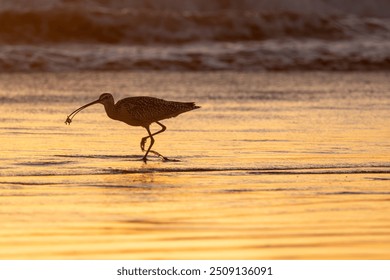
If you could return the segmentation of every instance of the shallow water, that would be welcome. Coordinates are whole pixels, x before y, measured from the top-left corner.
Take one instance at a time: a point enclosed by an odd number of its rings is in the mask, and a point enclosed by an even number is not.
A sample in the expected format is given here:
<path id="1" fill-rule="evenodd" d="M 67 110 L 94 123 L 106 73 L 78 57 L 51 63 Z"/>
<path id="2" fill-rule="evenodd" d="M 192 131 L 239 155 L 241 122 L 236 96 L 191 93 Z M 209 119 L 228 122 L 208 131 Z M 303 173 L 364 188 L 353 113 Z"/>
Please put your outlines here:
<path id="1" fill-rule="evenodd" d="M 144 72 L 94 73 L 0 74 L 1 121 L 0 126 L 0 140 L 2 147 L 0 158 L 0 258 L 5 259 L 388 259 L 390 255 L 390 141 L 390 90 L 388 73 L 252 73 L 218 72 L 211 73 Z M 69 127 L 64 124 L 67 115 L 80 106 L 97 98 L 101 92 L 112 92 L 117 100 L 127 96 L 146 95 L 181 101 L 194 101 L 203 108 L 163 122 L 169 129 L 156 137 L 155 150 L 176 161 L 164 162 L 152 156 L 147 164 L 142 163 L 139 141 L 147 132 L 142 128 L 131 127 L 109 119 L 100 105 L 90 107 L 77 115 Z"/>

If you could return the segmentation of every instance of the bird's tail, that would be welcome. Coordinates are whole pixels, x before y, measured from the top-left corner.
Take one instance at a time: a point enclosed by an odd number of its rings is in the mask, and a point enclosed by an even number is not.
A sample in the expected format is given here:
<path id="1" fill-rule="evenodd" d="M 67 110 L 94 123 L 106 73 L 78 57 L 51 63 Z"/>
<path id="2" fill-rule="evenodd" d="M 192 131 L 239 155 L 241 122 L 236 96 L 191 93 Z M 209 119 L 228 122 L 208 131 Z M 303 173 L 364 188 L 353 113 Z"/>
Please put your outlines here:
<path id="1" fill-rule="evenodd" d="M 195 105 L 195 103 L 194 102 L 191 102 L 187 104 L 190 105 L 193 110 L 201 108 L 200 106 Z"/>
<path id="2" fill-rule="evenodd" d="M 184 103 L 188 106 L 189 110 L 191 110 L 197 109 L 201 108 L 201 106 L 197 106 L 194 102 L 187 102 L 189 103 Z"/>
<path id="3" fill-rule="evenodd" d="M 191 111 L 192 110 L 202 108 L 199 106 L 195 105 L 195 103 L 193 102 L 181 102 L 169 101 L 170 103 L 169 110 L 172 112 L 169 114 L 165 115 L 165 118 L 168 118 L 175 117 L 185 112 Z"/>

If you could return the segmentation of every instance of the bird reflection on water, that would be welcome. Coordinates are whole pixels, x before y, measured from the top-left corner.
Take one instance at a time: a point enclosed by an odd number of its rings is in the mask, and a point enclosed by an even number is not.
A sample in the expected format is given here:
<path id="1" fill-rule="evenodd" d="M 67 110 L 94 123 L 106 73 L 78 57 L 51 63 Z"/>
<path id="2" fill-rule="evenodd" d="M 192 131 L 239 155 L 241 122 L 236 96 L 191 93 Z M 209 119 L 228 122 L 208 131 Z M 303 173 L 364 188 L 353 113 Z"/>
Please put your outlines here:
<path id="1" fill-rule="evenodd" d="M 120 121 L 132 126 L 143 126 L 147 131 L 149 135 L 142 138 L 140 144 L 141 150 L 145 152 L 145 145 L 149 137 L 150 139 L 150 144 L 142 160 L 146 163 L 148 154 L 153 153 L 166 161 L 171 160 L 159 153 L 151 149 L 155 141 L 153 136 L 154 136 L 163 132 L 167 129 L 160 121 L 166 119 L 175 117 L 185 112 L 200 108 L 200 106 L 196 106 L 194 102 L 186 102 L 168 101 L 157 98 L 144 96 L 124 98 L 115 103 L 112 94 L 108 93 L 104 93 L 100 95 L 99 99 L 82 106 L 71 113 L 66 119 L 65 124 L 70 124 L 75 115 L 84 109 L 92 105 L 100 103 L 100 104 L 104 105 L 107 115 L 112 119 Z M 161 128 L 160 130 L 152 134 L 149 126 L 153 123 L 157 123 Z"/>

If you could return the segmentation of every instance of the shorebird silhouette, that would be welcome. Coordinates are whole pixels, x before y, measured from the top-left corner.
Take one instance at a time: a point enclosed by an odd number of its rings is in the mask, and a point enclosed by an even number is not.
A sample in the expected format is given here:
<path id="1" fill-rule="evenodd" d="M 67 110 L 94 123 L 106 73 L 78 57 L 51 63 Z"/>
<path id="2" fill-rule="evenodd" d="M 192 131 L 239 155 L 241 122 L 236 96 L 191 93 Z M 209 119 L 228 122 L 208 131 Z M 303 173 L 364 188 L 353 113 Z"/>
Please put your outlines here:
<path id="1" fill-rule="evenodd" d="M 165 160 L 169 160 L 168 158 L 163 156 L 159 153 L 151 149 L 155 141 L 153 137 L 154 136 L 163 132 L 166 130 L 166 126 L 159 122 L 162 120 L 175 117 L 185 112 L 200 108 L 200 106 L 196 106 L 194 102 L 184 102 L 168 101 L 158 98 L 143 96 L 124 98 L 115 103 L 112 94 L 108 93 L 104 93 L 100 95 L 99 99 L 82 106 L 71 113 L 66 119 L 65 124 L 70 124 L 75 115 L 84 109 L 92 105 L 100 103 L 104 106 L 107 116 L 112 119 L 120 121 L 132 126 L 143 126 L 147 131 L 149 135 L 142 138 L 140 144 L 141 150 L 145 152 L 145 145 L 149 137 L 151 139 L 150 144 L 142 159 L 146 164 L 148 152 L 150 152 L 155 154 Z M 162 129 L 152 134 L 150 128 L 151 123 L 157 123 Z"/>

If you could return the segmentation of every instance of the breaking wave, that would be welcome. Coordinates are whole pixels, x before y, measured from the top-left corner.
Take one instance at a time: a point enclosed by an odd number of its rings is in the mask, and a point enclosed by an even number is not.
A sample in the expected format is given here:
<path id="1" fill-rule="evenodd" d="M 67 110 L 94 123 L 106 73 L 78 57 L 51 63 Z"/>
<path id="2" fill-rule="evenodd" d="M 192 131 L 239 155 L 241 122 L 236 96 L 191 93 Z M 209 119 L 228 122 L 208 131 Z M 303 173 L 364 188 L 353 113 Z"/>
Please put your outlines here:
<path id="1" fill-rule="evenodd" d="M 212 70 L 340 70 L 390 70 L 390 40 L 380 41 L 363 38 L 354 42 L 346 41 L 294 40 L 270 40 L 263 42 L 199 43 L 180 45 L 163 45 L 155 46 L 88 44 L 67 44 L 38 46 L 34 45 L 0 46 L 0 72 L 63 71 L 87 70 L 92 71 L 147 70 L 189 70 L 193 71 Z"/>
<path id="2" fill-rule="evenodd" d="M 373 69 L 390 69 L 389 43 L 390 35 L 390 2 L 382 0 L 338 1 L 303 0 L 291 1 L 284 0 L 266 1 L 244 0 L 239 2 L 231 0 L 194 0 L 172 1 L 108 0 L 104 1 L 52 0 L 23 1 L 19 0 L 3 0 L 0 9 L 0 71 L 35 71 L 168 69 L 211 70 L 220 69 L 239 70 L 243 69 L 254 70 L 325 69 L 348 70 Z"/>

